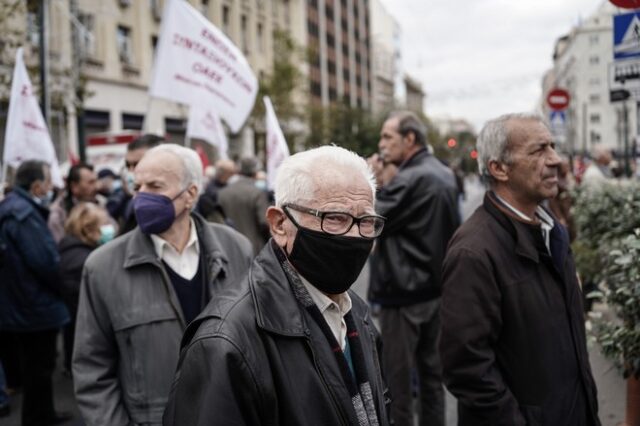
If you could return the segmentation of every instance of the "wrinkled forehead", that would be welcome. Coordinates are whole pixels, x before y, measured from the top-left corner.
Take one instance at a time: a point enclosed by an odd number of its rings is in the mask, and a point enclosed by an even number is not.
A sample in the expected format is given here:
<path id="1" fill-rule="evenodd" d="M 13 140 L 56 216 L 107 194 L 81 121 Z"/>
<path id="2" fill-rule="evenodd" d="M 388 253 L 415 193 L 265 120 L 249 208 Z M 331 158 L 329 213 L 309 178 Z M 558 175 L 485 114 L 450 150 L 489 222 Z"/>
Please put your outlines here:
<path id="1" fill-rule="evenodd" d="M 135 172 L 141 175 L 147 175 L 156 178 L 166 179 L 168 180 L 177 179 L 178 181 L 182 178 L 183 170 L 182 162 L 180 158 L 172 153 L 164 151 L 158 152 L 149 152 L 145 154 L 136 167 Z"/>
<path id="2" fill-rule="evenodd" d="M 508 137 L 508 149 L 523 148 L 529 145 L 544 142 L 552 142 L 553 138 L 549 129 L 543 122 L 535 119 L 530 119 L 517 118 L 509 120 L 506 124 Z"/>
<path id="3" fill-rule="evenodd" d="M 311 173 L 312 189 L 313 202 L 322 203 L 332 200 L 339 199 L 348 200 L 355 197 L 359 200 L 365 200 L 373 203 L 374 195 L 371 187 L 367 180 L 362 173 L 353 170 L 346 167 L 320 167 Z"/>

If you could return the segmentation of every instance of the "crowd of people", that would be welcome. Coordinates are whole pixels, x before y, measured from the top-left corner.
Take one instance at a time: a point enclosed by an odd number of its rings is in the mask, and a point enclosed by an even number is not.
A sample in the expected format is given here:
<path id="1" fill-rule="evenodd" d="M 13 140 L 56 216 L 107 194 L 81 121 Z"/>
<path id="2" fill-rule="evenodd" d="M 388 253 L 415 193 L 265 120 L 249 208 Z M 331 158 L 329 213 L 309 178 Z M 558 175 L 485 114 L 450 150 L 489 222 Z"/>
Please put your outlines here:
<path id="1" fill-rule="evenodd" d="M 192 150 L 147 134 L 128 144 L 122 173 L 78 163 L 68 170 L 65 188 L 54 195 L 48 163 L 32 160 L 22 162 L 0 208 L 0 415 L 9 414 L 10 392 L 22 392 L 22 426 L 42 426 L 64 423 L 70 414 L 55 409 L 52 376 L 56 364 L 58 336 L 62 330 L 64 374 L 72 378 L 78 406 L 85 425 L 414 425 L 445 425 L 444 384 L 458 400 L 459 425 L 554 425 L 599 426 L 596 391 L 586 350 L 582 295 L 568 242 L 573 238 L 568 193 L 572 168 L 556 152 L 548 127 L 537 115 L 509 114 L 488 122 L 478 136 L 479 169 L 488 186 L 482 206 L 463 224 L 459 223 L 460 179 L 429 149 L 425 124 L 412 112 L 392 112 L 380 131 L 379 154 L 366 159 L 337 146 L 325 146 L 294 154 L 281 163 L 272 192 L 256 158 L 220 159 L 210 180 L 205 182 L 200 157 Z M 598 151 L 581 184 L 594 185 L 610 176 L 606 151 Z M 368 261 L 371 268 L 368 303 L 349 290 Z"/>

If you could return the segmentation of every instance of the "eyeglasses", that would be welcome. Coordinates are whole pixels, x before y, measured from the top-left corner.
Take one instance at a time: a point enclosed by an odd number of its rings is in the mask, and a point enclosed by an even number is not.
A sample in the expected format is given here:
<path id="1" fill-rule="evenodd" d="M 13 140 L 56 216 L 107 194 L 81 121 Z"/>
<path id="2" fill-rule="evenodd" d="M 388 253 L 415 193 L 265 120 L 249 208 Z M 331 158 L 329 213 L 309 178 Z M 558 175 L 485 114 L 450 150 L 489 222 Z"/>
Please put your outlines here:
<path id="1" fill-rule="evenodd" d="M 288 218 L 298 227 L 301 227 L 288 211 L 290 209 L 315 216 L 321 219 L 320 226 L 322 231 L 328 234 L 335 235 L 344 235 L 352 228 L 354 224 L 357 224 L 360 236 L 367 238 L 375 238 L 379 236 L 383 229 L 386 218 L 376 215 L 368 215 L 360 217 L 355 217 L 347 212 L 321 211 L 303 207 L 293 204 L 285 204 L 283 209 Z"/>

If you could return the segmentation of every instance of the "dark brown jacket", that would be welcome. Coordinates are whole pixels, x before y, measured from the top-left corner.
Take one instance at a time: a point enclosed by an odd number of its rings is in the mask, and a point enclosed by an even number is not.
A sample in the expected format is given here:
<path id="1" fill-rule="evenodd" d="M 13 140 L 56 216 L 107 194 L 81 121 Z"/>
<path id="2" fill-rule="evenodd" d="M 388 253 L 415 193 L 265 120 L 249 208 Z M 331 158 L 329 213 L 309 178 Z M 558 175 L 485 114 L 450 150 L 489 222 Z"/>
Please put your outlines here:
<path id="1" fill-rule="evenodd" d="M 489 192 L 482 205 L 452 238 L 443 268 L 442 329 L 440 348 L 446 386 L 459 400 L 459 426 L 517 426 L 521 425 L 572 426 L 598 426 L 596 390 L 588 359 L 580 289 L 565 228 L 557 223 L 551 232 L 550 242 L 552 257 L 548 254 L 539 225 L 517 219 Z"/>

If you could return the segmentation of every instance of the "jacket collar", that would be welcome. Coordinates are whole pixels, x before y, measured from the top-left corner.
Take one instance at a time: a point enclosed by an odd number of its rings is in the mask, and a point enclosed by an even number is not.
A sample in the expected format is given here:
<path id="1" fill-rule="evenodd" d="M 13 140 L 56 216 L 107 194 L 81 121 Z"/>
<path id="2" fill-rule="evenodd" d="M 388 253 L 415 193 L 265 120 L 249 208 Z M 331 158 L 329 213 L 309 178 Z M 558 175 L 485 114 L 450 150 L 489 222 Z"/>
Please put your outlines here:
<path id="1" fill-rule="evenodd" d="M 287 336 L 303 336 L 309 334 L 309 329 L 304 319 L 299 305 L 292 292 L 291 286 L 278 260 L 275 250 L 281 250 L 274 241 L 270 240 L 255 259 L 249 274 L 250 287 L 255 307 L 257 323 L 259 327 L 271 332 Z"/>
<path id="2" fill-rule="evenodd" d="M 46 220 L 49 214 L 49 209 L 37 203 L 31 193 L 19 187 L 15 187 L 12 191 L 16 196 L 22 199 L 27 202 L 29 206 L 42 215 Z"/>
<path id="3" fill-rule="evenodd" d="M 138 226 L 134 230 L 130 231 L 132 234 L 126 245 L 123 268 L 129 268 L 144 264 L 150 264 L 159 265 L 160 261 L 157 256 L 153 243 L 150 237 L 142 232 Z M 226 254 L 222 251 L 222 247 L 216 236 L 206 229 L 207 223 L 201 216 L 196 213 L 192 213 L 191 216 L 195 224 L 199 242 L 201 246 L 201 254 L 204 258 L 209 269 L 212 269 L 215 264 L 221 263 L 223 270 L 228 261 Z M 210 273 L 209 278 L 213 278 L 216 274 Z"/>
<path id="4" fill-rule="evenodd" d="M 429 151 L 426 146 L 417 151 L 415 154 L 406 160 L 401 164 L 400 163 L 399 169 L 403 169 L 411 166 L 422 161 L 422 159 L 427 157 L 431 155 Z"/>
<path id="5" fill-rule="evenodd" d="M 539 227 L 539 225 L 532 222 L 527 222 L 517 216 L 499 201 L 492 191 L 487 191 L 484 198 L 483 205 L 486 211 L 509 233 L 516 243 L 515 254 L 531 259 L 537 263 L 539 262 L 539 254 L 533 239 L 532 227 Z"/>

